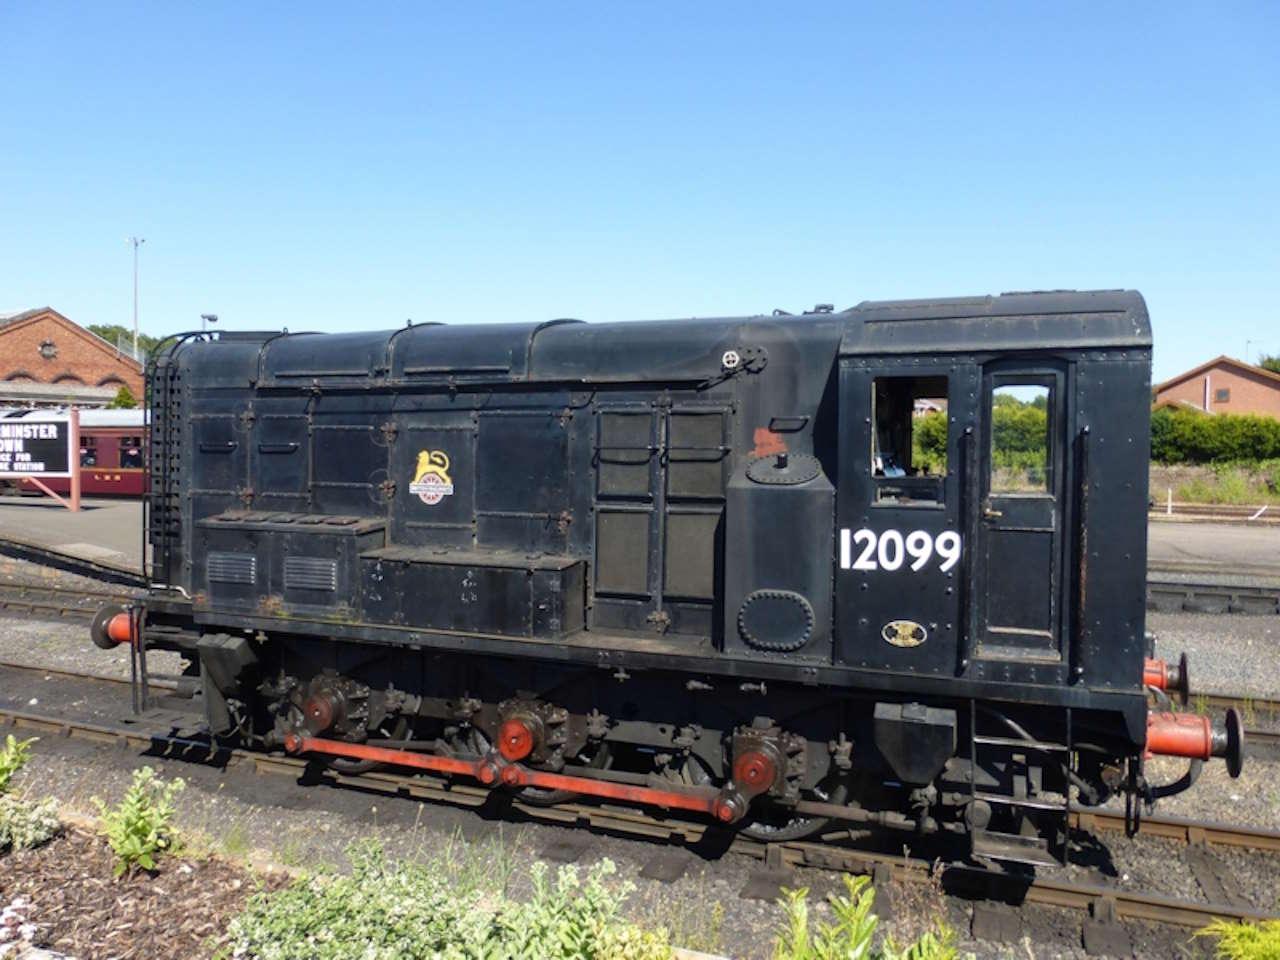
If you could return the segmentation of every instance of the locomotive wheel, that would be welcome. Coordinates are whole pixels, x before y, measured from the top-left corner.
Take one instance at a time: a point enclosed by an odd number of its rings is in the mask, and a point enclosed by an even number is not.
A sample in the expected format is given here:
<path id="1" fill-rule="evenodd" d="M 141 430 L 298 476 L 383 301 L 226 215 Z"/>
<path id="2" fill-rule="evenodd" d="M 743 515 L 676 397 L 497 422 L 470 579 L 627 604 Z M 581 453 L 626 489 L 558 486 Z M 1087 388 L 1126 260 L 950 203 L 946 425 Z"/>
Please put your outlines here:
<path id="1" fill-rule="evenodd" d="M 737 828 L 738 832 L 751 839 L 764 842 L 785 842 L 804 838 L 824 830 L 831 822 L 830 818 L 791 817 L 786 808 L 769 802 L 767 798 L 760 798 L 752 804 L 749 815 Z M 700 760 L 691 755 L 680 768 L 668 768 L 666 774 L 668 778 L 684 784 L 699 786 L 712 784 L 711 774 Z M 816 785 L 812 792 L 816 799 L 829 803 L 843 804 L 849 796 L 848 783 L 842 778 L 830 778 Z"/>
<path id="2" fill-rule="evenodd" d="M 759 800 L 752 808 L 753 812 L 739 828 L 739 832 L 751 839 L 764 842 L 787 842 L 811 836 L 824 830 L 833 821 L 825 817 L 800 817 L 790 816 L 785 807 L 769 804 L 767 800 Z M 841 780 L 831 784 L 822 781 L 813 788 L 814 798 L 825 803 L 843 804 L 847 799 L 849 791 L 847 783 Z"/>
<path id="3" fill-rule="evenodd" d="M 356 775 L 369 772 L 383 766 L 378 761 L 368 760 L 357 760 L 339 757 L 327 757 L 325 761 L 330 768 L 340 773 L 348 775 Z M 396 740 L 408 739 L 409 723 L 406 717 L 398 717 L 394 727 L 390 733 L 386 733 L 380 729 L 376 732 L 387 739 Z M 370 738 L 375 747 L 378 737 Z"/>
<path id="4" fill-rule="evenodd" d="M 552 790 L 535 787 L 524 787 L 513 795 L 521 800 L 535 806 L 550 806 L 577 798 L 581 795 L 575 791 L 563 790 Z M 490 752 L 492 745 L 484 733 L 477 728 L 471 727 L 467 733 L 451 739 L 451 745 L 456 753 L 484 756 Z M 608 769 L 612 764 L 612 755 L 606 743 L 600 742 L 589 756 L 584 753 L 575 758 L 584 766 L 598 770 Z"/>

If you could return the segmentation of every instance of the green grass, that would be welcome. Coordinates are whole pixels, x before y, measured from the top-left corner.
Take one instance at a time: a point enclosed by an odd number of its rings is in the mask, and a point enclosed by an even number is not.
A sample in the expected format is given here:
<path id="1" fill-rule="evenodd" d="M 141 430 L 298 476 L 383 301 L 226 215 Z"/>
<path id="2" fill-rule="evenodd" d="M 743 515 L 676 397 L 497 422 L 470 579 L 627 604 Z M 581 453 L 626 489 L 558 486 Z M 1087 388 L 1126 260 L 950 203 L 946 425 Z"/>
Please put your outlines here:
<path id="1" fill-rule="evenodd" d="M 229 858 L 236 859 L 243 858 L 251 851 L 251 841 L 249 831 L 243 822 L 235 822 L 227 832 L 222 839 L 221 846 L 223 854 Z"/>
<path id="2" fill-rule="evenodd" d="M 1196 937 L 1212 937 L 1216 939 L 1215 954 L 1224 960 L 1280 960 L 1280 920 L 1269 920 L 1256 924 L 1218 920 L 1196 933 Z"/>
<path id="3" fill-rule="evenodd" d="M 1206 468 L 1201 475 L 1177 486 L 1174 491 L 1175 500 L 1182 503 L 1196 503 L 1253 506 L 1280 504 L 1280 464 L 1269 461 L 1261 464 L 1222 464 Z"/>

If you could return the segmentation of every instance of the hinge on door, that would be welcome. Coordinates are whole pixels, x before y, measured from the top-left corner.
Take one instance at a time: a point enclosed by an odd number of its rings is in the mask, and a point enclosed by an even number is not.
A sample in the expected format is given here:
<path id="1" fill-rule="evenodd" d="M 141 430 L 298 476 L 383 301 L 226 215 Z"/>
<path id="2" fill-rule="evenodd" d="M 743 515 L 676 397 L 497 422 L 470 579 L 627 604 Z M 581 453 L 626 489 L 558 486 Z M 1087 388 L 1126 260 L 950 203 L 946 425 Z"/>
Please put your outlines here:
<path id="1" fill-rule="evenodd" d="M 242 429 L 247 430 L 251 429 L 256 418 L 256 415 L 251 407 L 240 414 L 239 421 Z"/>
<path id="2" fill-rule="evenodd" d="M 247 507 L 251 505 L 254 499 L 255 494 L 253 488 L 249 487 L 243 487 L 238 489 L 236 495 L 243 505 Z"/>
<path id="3" fill-rule="evenodd" d="M 393 499 L 396 491 L 396 481 L 389 479 L 385 479 L 379 486 L 379 491 L 384 502 Z"/>
<path id="4" fill-rule="evenodd" d="M 384 445 L 389 445 L 394 442 L 398 433 L 398 428 L 393 421 L 387 421 L 381 425 L 380 430 L 383 440 Z"/>

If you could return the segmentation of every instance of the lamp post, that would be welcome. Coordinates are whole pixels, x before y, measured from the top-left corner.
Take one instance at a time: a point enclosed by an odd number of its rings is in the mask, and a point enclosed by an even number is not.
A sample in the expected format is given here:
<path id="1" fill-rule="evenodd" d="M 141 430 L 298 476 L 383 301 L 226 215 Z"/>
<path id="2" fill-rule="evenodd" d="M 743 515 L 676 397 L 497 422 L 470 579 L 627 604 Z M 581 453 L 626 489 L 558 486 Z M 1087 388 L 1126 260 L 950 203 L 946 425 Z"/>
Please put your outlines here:
<path id="1" fill-rule="evenodd" d="M 130 243 L 133 249 L 133 356 L 136 361 L 138 354 L 138 247 L 145 242 L 145 237 L 131 236 L 126 238 L 126 242 Z"/>

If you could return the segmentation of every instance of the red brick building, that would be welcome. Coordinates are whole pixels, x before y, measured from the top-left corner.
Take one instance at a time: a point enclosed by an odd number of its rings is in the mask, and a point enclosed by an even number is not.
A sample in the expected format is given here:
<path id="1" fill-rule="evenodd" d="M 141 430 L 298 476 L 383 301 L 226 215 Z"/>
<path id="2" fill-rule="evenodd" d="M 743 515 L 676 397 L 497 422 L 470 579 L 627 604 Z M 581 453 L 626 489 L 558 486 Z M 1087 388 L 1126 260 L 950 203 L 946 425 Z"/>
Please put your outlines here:
<path id="1" fill-rule="evenodd" d="M 0 315 L 0 406 L 59 405 L 102 406 L 114 399 L 121 386 L 125 386 L 140 402 L 143 396 L 143 375 L 141 365 L 128 354 L 48 307 Z"/>
<path id="2" fill-rule="evenodd" d="M 1280 375 L 1225 356 L 1219 357 L 1156 386 L 1154 390 L 1155 405 L 1169 404 L 1192 407 L 1214 413 L 1255 414 L 1280 418 Z"/>

